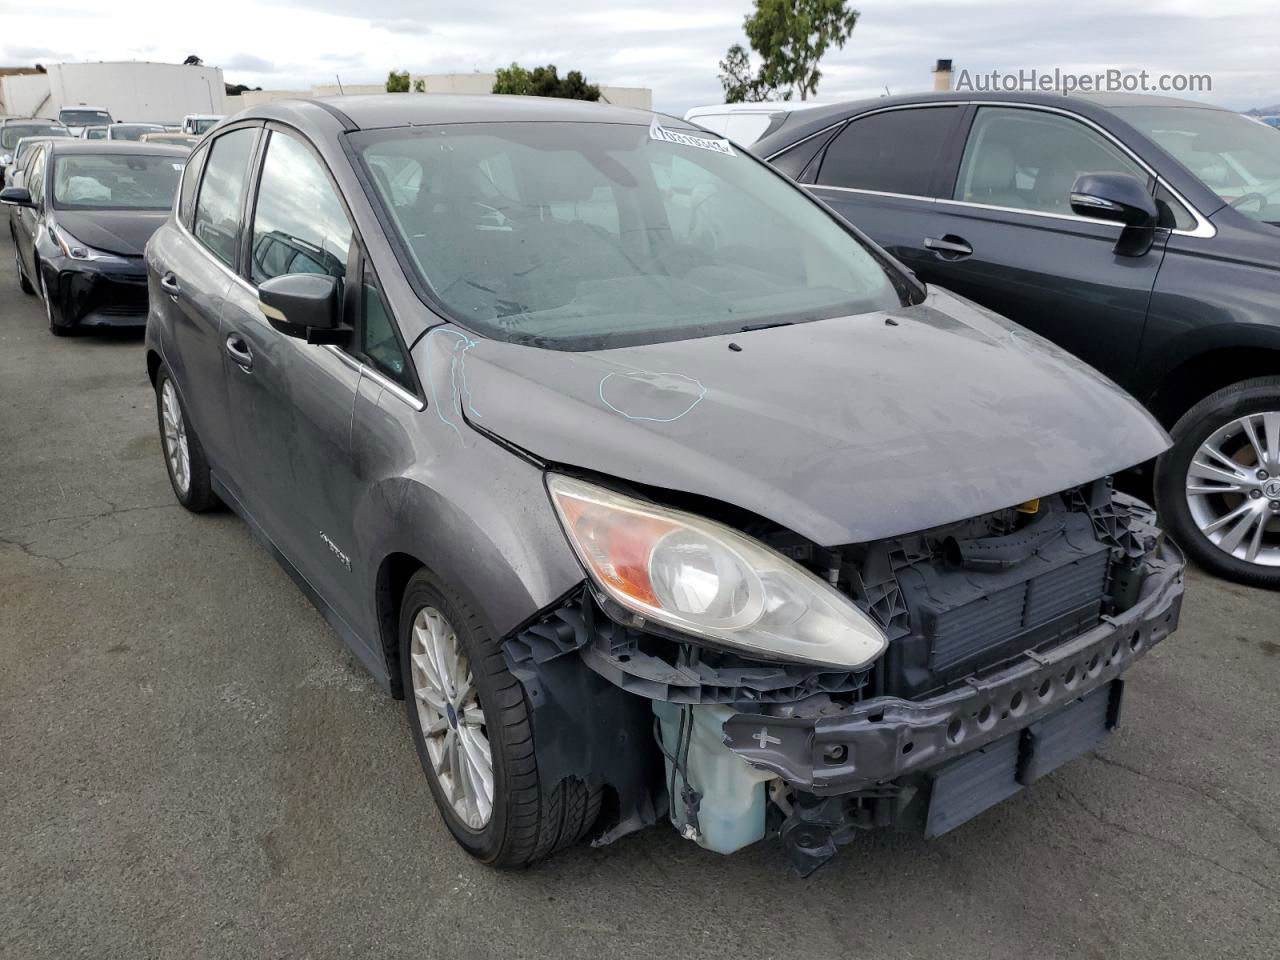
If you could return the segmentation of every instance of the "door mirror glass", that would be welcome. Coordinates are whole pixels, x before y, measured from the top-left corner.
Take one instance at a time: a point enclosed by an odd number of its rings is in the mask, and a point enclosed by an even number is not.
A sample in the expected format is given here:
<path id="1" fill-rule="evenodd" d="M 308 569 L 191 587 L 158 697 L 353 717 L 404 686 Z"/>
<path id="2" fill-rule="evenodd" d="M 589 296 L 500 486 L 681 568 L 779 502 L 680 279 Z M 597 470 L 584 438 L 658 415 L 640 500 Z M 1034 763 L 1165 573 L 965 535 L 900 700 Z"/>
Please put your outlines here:
<path id="1" fill-rule="evenodd" d="M 34 206 L 30 192 L 24 187 L 8 187 L 0 191 L 0 203 L 8 205 L 24 207 L 30 207 Z"/>
<path id="2" fill-rule="evenodd" d="M 325 274 L 304 273 L 283 275 L 266 280 L 258 287 L 259 307 L 274 327 L 282 333 L 315 343 L 336 342 L 339 338 L 341 286 L 337 278 Z"/>

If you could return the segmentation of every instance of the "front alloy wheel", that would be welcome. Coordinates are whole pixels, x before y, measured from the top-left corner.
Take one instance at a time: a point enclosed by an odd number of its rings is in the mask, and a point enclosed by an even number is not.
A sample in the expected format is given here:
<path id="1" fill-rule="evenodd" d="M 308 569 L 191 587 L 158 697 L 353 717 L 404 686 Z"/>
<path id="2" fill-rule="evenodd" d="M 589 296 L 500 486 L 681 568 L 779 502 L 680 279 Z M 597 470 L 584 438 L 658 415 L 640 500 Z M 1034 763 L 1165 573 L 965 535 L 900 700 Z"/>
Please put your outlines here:
<path id="1" fill-rule="evenodd" d="M 493 762 L 485 718 L 468 658 L 461 648 L 455 630 L 435 607 L 422 607 L 414 618 L 410 647 L 412 691 L 427 752 L 441 788 L 458 817 L 473 830 L 483 829 L 492 815 L 494 796 Z"/>
<path id="2" fill-rule="evenodd" d="M 1280 378 L 1268 377 L 1235 384 L 1210 395 L 1185 414 L 1171 431 L 1175 444 L 1156 464 L 1156 496 L 1162 517 L 1175 538 L 1199 564 L 1220 575 L 1255 586 L 1280 588 Z"/>
<path id="3" fill-rule="evenodd" d="M 1188 470 L 1186 492 L 1189 510 L 1200 531 L 1219 549 L 1237 559 L 1280 569 L 1280 535 L 1280 510 L 1280 409 L 1241 416 L 1214 432 L 1200 446 Z"/>
<path id="4" fill-rule="evenodd" d="M 584 838 L 599 817 L 603 789 L 572 776 L 545 783 L 534 746 L 531 711 L 522 686 L 507 667 L 500 642 L 491 636 L 467 599 L 428 570 L 420 569 L 406 584 L 400 606 L 400 662 L 407 712 L 414 743 L 432 794 L 450 832 L 467 853 L 484 862 L 504 867 L 526 867 Z"/>

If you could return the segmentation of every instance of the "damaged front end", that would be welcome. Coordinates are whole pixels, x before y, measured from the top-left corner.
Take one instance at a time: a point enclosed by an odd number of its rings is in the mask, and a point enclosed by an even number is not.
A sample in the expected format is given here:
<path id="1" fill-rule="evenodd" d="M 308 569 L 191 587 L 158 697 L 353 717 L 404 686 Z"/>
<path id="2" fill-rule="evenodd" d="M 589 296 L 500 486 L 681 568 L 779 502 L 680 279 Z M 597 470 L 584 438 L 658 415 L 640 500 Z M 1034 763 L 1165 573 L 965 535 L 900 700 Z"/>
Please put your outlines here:
<path id="1" fill-rule="evenodd" d="M 608 842 L 667 815 L 684 837 L 726 854 L 772 834 L 779 835 L 797 871 L 808 875 L 862 830 L 890 827 L 941 836 L 1101 741 L 1118 724 L 1123 671 L 1176 628 L 1182 595 L 1183 557 L 1160 534 L 1150 509 L 1101 480 L 1046 498 L 919 533 L 860 544 L 826 548 L 766 524 L 742 531 L 818 576 L 854 603 L 889 641 L 882 654 L 861 669 L 761 658 L 687 637 L 619 605 L 592 581 L 505 642 L 506 659 L 532 706 L 535 744 L 544 791 L 569 777 L 607 788 L 610 799 L 596 842 Z"/>

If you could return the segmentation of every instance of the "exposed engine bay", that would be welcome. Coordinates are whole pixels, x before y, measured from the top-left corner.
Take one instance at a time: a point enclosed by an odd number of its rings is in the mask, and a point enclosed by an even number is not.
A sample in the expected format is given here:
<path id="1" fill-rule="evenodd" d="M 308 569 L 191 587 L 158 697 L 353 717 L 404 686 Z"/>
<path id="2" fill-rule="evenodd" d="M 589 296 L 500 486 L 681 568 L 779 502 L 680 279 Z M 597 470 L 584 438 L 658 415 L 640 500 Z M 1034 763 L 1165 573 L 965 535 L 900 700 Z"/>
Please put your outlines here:
<path id="1" fill-rule="evenodd" d="M 571 776 L 605 788 L 611 801 L 595 843 L 608 842 L 667 816 L 684 837 L 725 854 L 772 835 L 780 837 L 795 868 L 806 876 L 862 831 L 887 826 L 937 836 L 964 823 L 1097 743 L 1118 724 L 1125 669 L 1176 628 L 1182 593 L 1183 558 L 1160 534 L 1150 508 L 1101 481 L 929 531 L 862 544 L 823 548 L 787 531 L 759 525 L 744 530 L 826 580 L 873 620 L 890 640 L 883 656 L 859 672 L 792 662 L 754 660 L 662 629 L 585 585 L 507 640 L 504 651 L 533 708 L 535 742 L 544 790 Z"/>

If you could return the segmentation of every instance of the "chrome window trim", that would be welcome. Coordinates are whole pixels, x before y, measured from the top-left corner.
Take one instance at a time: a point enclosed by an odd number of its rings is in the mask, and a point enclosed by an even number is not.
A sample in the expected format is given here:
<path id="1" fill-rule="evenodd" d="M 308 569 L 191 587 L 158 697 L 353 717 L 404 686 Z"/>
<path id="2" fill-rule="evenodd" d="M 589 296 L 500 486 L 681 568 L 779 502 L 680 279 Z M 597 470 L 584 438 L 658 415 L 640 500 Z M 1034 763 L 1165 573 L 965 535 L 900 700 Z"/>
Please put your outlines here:
<path id="1" fill-rule="evenodd" d="M 1047 105 L 1005 101 L 977 100 L 949 100 L 895 105 L 871 110 L 837 121 L 769 156 L 768 161 L 804 142 L 837 127 L 879 113 L 907 109 L 921 109 L 940 106 L 963 106 L 967 105 L 1032 110 L 1062 115 L 1085 125 L 1119 148 L 1171 195 L 1195 218 L 1197 225 L 1193 230 L 1174 229 L 1169 232 L 1173 235 L 1207 239 L 1216 236 L 1217 230 L 1210 221 L 1144 160 L 1122 141 L 1090 119 L 1071 110 Z M 814 183 L 807 187 L 948 204 L 1088 223 L 1115 223 L 1092 218 L 999 206 L 951 199 L 889 193 L 853 188 L 830 186 Z"/>
<path id="2" fill-rule="evenodd" d="M 422 412 L 425 408 L 425 404 L 422 400 L 359 359 L 349 354 L 336 344 L 327 344 L 323 346 L 352 369 L 373 381 L 398 399 L 418 412 Z"/>
<path id="3" fill-rule="evenodd" d="M 367 364 L 335 344 L 326 344 L 321 345 L 351 369 L 372 380 L 403 402 L 418 412 L 425 410 L 426 405 L 423 400 L 387 378 Z M 177 229 L 199 247 L 201 253 L 218 266 L 231 279 L 256 298 L 258 289 L 226 265 L 209 251 L 176 217 L 173 222 Z"/>

